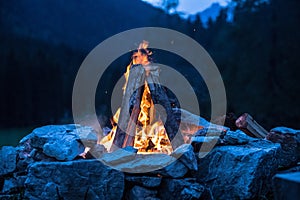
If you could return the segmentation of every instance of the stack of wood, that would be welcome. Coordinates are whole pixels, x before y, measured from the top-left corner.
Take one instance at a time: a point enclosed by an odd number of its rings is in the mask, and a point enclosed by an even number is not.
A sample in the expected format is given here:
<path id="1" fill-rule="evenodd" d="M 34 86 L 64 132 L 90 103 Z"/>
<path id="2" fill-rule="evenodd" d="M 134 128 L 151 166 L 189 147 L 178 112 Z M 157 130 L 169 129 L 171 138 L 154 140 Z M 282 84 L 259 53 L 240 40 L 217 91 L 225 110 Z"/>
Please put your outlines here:
<path id="1" fill-rule="evenodd" d="M 151 98 L 154 104 L 159 104 L 164 107 L 166 114 L 167 118 L 164 126 L 172 145 L 173 149 L 177 148 L 179 145 L 183 144 L 183 140 L 181 134 L 175 134 L 179 131 L 179 126 L 175 119 L 171 105 L 165 90 L 159 83 L 159 67 L 151 65 L 147 65 L 145 71 L 145 66 L 140 64 L 136 65 L 132 65 L 129 74 L 128 80 L 123 97 L 121 107 L 120 114 L 117 127 L 111 151 L 129 146 L 133 146 L 135 137 L 136 130 L 136 126 L 138 121 L 138 117 L 140 113 L 140 106 L 143 93 L 145 88 L 144 85 L 146 81 L 150 90 Z"/>

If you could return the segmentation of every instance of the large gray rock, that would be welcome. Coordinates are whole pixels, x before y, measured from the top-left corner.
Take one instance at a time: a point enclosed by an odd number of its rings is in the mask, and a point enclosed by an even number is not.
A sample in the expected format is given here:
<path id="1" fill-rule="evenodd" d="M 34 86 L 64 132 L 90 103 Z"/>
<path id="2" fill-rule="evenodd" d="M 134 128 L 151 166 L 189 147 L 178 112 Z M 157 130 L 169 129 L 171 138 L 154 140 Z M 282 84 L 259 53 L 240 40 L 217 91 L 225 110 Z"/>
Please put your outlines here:
<path id="1" fill-rule="evenodd" d="M 140 174 L 144 173 L 148 173 L 156 175 L 159 174 L 163 176 L 176 178 L 184 176 L 188 170 L 186 166 L 175 158 L 171 156 L 164 154 L 137 154 L 133 153 L 120 149 L 112 153 L 108 153 L 103 155 L 99 160 L 100 160 L 107 165 L 115 169 L 125 172 L 133 174 L 137 173 Z"/>
<path id="2" fill-rule="evenodd" d="M 275 129 L 274 127 L 266 137 L 269 140 L 275 143 L 279 143 L 281 146 L 281 150 L 278 156 L 279 161 L 279 165 L 283 167 L 288 167 L 295 166 L 300 159 L 300 131 L 285 127 L 276 127 Z"/>
<path id="3" fill-rule="evenodd" d="M 67 161 L 72 160 L 78 155 L 84 151 L 85 146 L 89 147 L 93 147 L 97 142 L 97 134 L 92 128 L 78 125 L 74 125 L 70 124 L 71 125 L 52 125 L 41 127 L 36 129 L 30 134 L 23 138 L 20 142 L 21 146 L 29 143 L 32 148 L 42 149 L 44 153 L 48 156 L 56 158 L 58 160 L 63 160 Z"/>
<path id="4" fill-rule="evenodd" d="M 26 178 L 26 176 L 15 176 L 17 177 L 13 177 L 5 179 L 4 182 L 2 190 L 2 193 L 7 194 L 14 194 L 21 193 L 24 189 L 24 185 Z"/>
<path id="5" fill-rule="evenodd" d="M 129 195 L 129 199 L 132 200 L 158 200 L 158 198 L 156 198 L 157 192 L 156 190 L 147 189 L 139 186 L 134 186 L 131 190 Z"/>
<path id="6" fill-rule="evenodd" d="M 258 140 L 248 143 L 247 145 L 231 146 L 217 146 L 205 157 L 199 160 L 197 177 L 198 181 L 202 181 L 208 184 L 215 199 L 254 199 L 265 195 L 270 191 L 271 185 L 271 178 L 277 172 L 278 163 L 276 156 L 280 149 L 279 144 L 274 144 L 265 140 Z"/>
<path id="7" fill-rule="evenodd" d="M 219 144 L 230 145 L 241 145 L 249 143 L 251 141 L 253 141 L 258 140 L 247 135 L 242 131 L 241 130 L 238 130 L 234 131 L 228 131 L 223 135 L 220 138 Z"/>
<path id="8" fill-rule="evenodd" d="M 28 171 L 28 177 L 25 182 L 25 197 L 31 199 L 71 199 L 69 200 L 78 199 L 110 199 L 114 200 L 122 198 L 124 189 L 124 173 L 112 169 L 104 165 L 100 162 L 96 160 L 77 160 L 79 161 L 57 162 L 40 162 L 32 164 Z"/>
<path id="9" fill-rule="evenodd" d="M 195 179 L 188 178 L 186 179 L 163 179 L 161 186 L 159 190 L 159 197 L 163 200 L 172 200 L 179 199 L 184 200 L 199 199 L 204 191 L 204 187 L 198 183 L 197 183 Z"/>
<path id="10" fill-rule="evenodd" d="M 192 146 L 193 145 L 188 144 L 184 144 L 175 149 L 175 150 L 171 155 L 183 163 L 189 170 L 196 171 L 198 170 L 197 161 L 197 159 L 195 155 L 194 150 Z"/>
<path id="11" fill-rule="evenodd" d="M 178 160 L 176 160 L 170 164 L 154 172 L 151 173 L 155 174 L 158 173 L 160 175 L 164 177 L 179 178 L 183 177 L 188 171 L 188 169 L 183 163 Z"/>
<path id="12" fill-rule="evenodd" d="M 136 176 L 126 175 L 125 180 L 129 182 L 131 184 L 139 185 L 145 187 L 153 188 L 154 187 L 158 187 L 160 185 L 162 178 L 160 177 L 143 176 Z"/>
<path id="13" fill-rule="evenodd" d="M 136 156 L 136 153 L 133 153 L 120 148 L 120 149 L 117 150 L 113 152 L 109 153 L 104 153 L 100 158 L 100 160 L 107 164 L 111 166 L 116 166 L 117 169 L 118 164 L 125 163 L 127 163 L 134 160 Z"/>
<path id="14" fill-rule="evenodd" d="M 225 129 L 222 131 L 214 129 L 209 129 L 205 128 L 200 130 L 192 137 L 191 138 L 191 143 L 193 147 L 195 152 L 201 152 L 202 156 L 200 157 L 202 157 L 206 156 L 209 151 L 216 145 L 243 145 L 249 143 L 250 141 L 254 141 L 258 139 L 250 137 L 240 130 L 232 131 L 226 129 L 226 126 Z"/>
<path id="15" fill-rule="evenodd" d="M 103 155 L 100 159 L 101 161 L 110 166 L 121 171 L 127 172 L 130 173 L 145 173 L 160 169 L 166 166 L 175 161 L 175 158 L 172 157 L 165 154 L 144 154 L 146 155 L 132 153 L 121 149 L 118 150 L 112 153 L 108 153 Z"/>
<path id="16" fill-rule="evenodd" d="M 17 155 L 17 151 L 16 148 L 9 146 L 3 146 L 1 150 L 0 151 L 0 176 L 6 175 L 10 173 L 11 173 L 16 170 Z"/>

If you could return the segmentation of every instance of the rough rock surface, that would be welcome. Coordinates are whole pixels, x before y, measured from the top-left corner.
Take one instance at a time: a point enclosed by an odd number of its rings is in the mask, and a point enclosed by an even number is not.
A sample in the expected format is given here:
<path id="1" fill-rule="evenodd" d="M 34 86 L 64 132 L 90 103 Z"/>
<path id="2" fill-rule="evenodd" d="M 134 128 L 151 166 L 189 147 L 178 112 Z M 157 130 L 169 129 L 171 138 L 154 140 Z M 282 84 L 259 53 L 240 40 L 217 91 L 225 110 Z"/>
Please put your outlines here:
<path id="1" fill-rule="evenodd" d="M 192 145 L 188 144 L 184 144 L 175 149 L 175 151 L 170 155 L 178 159 L 190 170 L 195 171 L 197 171 L 198 167 L 197 164 L 197 160 Z"/>
<path id="2" fill-rule="evenodd" d="M 24 184 L 27 177 L 25 176 L 16 176 L 18 177 L 13 177 L 5 179 L 4 182 L 3 186 L 2 193 L 7 193 L 14 194 L 21 193 L 24 188 Z"/>
<path id="3" fill-rule="evenodd" d="M 0 176 L 6 175 L 7 174 L 13 172 L 16 168 L 17 151 L 15 147 L 7 146 L 3 146 L 1 150 L 0 151 Z"/>
<path id="4" fill-rule="evenodd" d="M 136 155 L 136 154 L 129 151 L 127 151 L 123 149 L 119 149 L 111 153 L 104 153 L 100 158 L 100 160 L 107 164 L 111 166 L 113 166 L 117 168 L 118 164 L 125 163 L 127 163 L 135 159 Z"/>
<path id="5" fill-rule="evenodd" d="M 132 184 L 140 185 L 140 186 L 152 188 L 154 187 L 158 187 L 161 183 L 162 178 L 160 177 L 141 176 L 136 176 L 126 175 L 125 180 L 131 183 Z"/>
<path id="6" fill-rule="evenodd" d="M 129 195 L 129 199 L 132 200 L 153 200 L 157 199 L 158 200 L 158 198 L 156 198 L 157 194 L 157 191 L 155 190 L 148 189 L 138 186 L 134 186 L 131 190 Z"/>
<path id="7" fill-rule="evenodd" d="M 295 166 L 300 159 L 300 131 L 285 127 L 277 127 L 273 129 L 272 129 L 268 135 L 265 137 L 269 140 L 275 143 L 280 143 L 281 147 L 281 150 L 278 156 L 279 160 L 279 165 L 283 167 L 288 167 Z"/>
<path id="8" fill-rule="evenodd" d="M 258 139 L 247 136 L 244 132 L 240 130 L 232 131 L 225 129 L 222 132 L 218 129 L 210 129 L 204 128 L 195 133 L 195 134 L 191 139 L 191 144 L 193 147 L 195 152 L 201 152 L 201 157 L 202 157 L 206 156 L 209 151 L 216 145 L 243 145 L 248 143 L 251 141 L 255 141 Z"/>
<path id="9" fill-rule="evenodd" d="M 273 175 L 277 172 L 278 164 L 296 162 L 299 148 L 299 131 L 281 127 L 272 130 L 269 135 L 270 141 L 248 137 L 241 131 L 231 131 L 223 127 L 203 128 L 192 136 L 193 142 L 204 151 L 199 151 L 193 146 L 185 144 L 176 149 L 171 155 L 161 154 L 149 154 L 145 155 L 137 154 L 136 149 L 129 147 L 110 153 L 106 153 L 102 145 L 95 145 L 97 139 L 96 135 L 91 128 L 72 125 L 63 125 L 61 126 L 47 126 L 36 129 L 22 140 L 18 147 L 4 147 L 0 152 L 0 198 L 39 199 L 151 199 L 256 199 L 264 197 L 268 192 L 272 192 L 270 185 Z M 83 147 L 83 141 L 90 146 L 91 160 L 74 157 L 81 153 L 76 147 Z M 297 166 L 290 171 L 299 171 Z M 82 134 L 77 133 L 78 130 L 82 130 Z M 119 172 L 110 167 L 117 168 Z M 125 178 L 123 172 L 127 173 Z"/>
<path id="10" fill-rule="evenodd" d="M 188 171 L 188 169 L 183 163 L 178 160 L 175 160 L 175 161 L 168 165 L 156 171 L 150 173 L 156 174 L 157 173 L 163 176 L 163 177 L 180 178 L 184 176 Z"/>
<path id="11" fill-rule="evenodd" d="M 105 153 L 107 153 L 107 151 L 105 147 L 106 146 L 104 146 L 100 144 L 97 144 L 93 146 L 87 153 L 88 155 L 85 157 L 90 158 L 99 158 Z"/>
<path id="12" fill-rule="evenodd" d="M 237 131 L 228 131 L 223 135 L 220 138 L 220 144 L 233 145 L 241 145 L 249 143 L 250 141 L 254 141 L 257 140 L 257 139 L 250 137 L 244 133 L 244 132 L 240 130 L 235 130 Z"/>
<path id="13" fill-rule="evenodd" d="M 163 179 L 161 186 L 159 189 L 159 197 L 163 200 L 181 199 L 182 200 L 199 199 L 204 191 L 204 187 L 198 183 L 197 183 L 195 179 L 188 178 L 186 179 Z"/>
<path id="14" fill-rule="evenodd" d="M 275 200 L 287 199 L 288 200 L 299 199 L 300 195 L 300 172 L 292 172 L 294 173 L 277 174 L 273 179 L 273 187 Z"/>
<path id="15" fill-rule="evenodd" d="M 31 199 L 71 199 L 113 199 L 111 200 L 121 199 L 123 195 L 124 185 L 124 174 L 108 167 L 96 160 L 78 160 L 80 161 L 57 162 L 38 162 L 30 166 L 25 184 L 25 197 Z"/>
<path id="16" fill-rule="evenodd" d="M 63 160 L 67 161 L 72 160 L 78 155 L 84 151 L 85 145 L 88 147 L 93 147 L 97 141 L 97 137 L 96 133 L 92 128 L 76 125 L 69 124 L 71 125 L 54 125 L 44 126 L 36 129 L 30 134 L 23 138 L 20 142 L 21 146 L 29 142 L 31 147 L 38 149 L 42 149 L 44 153 L 48 156 L 56 158 L 58 160 Z"/>
<path id="17" fill-rule="evenodd" d="M 264 140 L 260 140 L 254 141 L 246 145 L 234 146 L 217 146 L 205 157 L 199 160 L 197 177 L 198 181 L 202 181 L 208 184 L 215 199 L 250 199 L 257 198 L 266 194 L 271 189 L 271 179 L 277 170 L 278 164 L 276 159 L 276 155 L 280 149 L 280 145 L 275 145 L 268 141 Z"/>

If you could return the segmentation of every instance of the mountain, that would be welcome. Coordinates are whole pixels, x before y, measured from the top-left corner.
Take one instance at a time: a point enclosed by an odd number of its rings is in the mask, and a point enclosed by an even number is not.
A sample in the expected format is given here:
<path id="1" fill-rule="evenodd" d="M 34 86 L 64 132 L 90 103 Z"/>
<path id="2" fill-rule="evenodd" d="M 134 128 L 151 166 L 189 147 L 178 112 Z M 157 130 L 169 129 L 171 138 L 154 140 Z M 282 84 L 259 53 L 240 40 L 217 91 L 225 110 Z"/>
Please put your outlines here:
<path id="1" fill-rule="evenodd" d="M 215 20 L 219 14 L 221 9 L 224 8 L 218 3 L 213 3 L 210 7 L 199 13 L 197 14 L 201 16 L 200 17 L 204 25 L 206 25 L 210 17 L 214 22 Z"/>

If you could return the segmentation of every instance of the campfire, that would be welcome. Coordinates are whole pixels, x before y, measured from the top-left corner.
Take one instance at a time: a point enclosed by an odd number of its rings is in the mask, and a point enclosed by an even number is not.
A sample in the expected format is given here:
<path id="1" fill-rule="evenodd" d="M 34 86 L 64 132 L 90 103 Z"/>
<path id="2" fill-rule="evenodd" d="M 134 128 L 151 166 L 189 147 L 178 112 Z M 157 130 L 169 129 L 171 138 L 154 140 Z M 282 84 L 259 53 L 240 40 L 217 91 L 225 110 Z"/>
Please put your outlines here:
<path id="1" fill-rule="evenodd" d="M 152 63 L 150 57 L 152 53 L 148 48 L 148 42 L 143 41 L 133 53 L 132 60 L 128 66 L 125 74 L 124 74 L 126 82 L 123 88 L 123 97 L 121 106 L 112 118 L 112 123 L 113 127 L 109 134 L 103 138 L 100 142 L 110 152 L 120 148 L 131 146 L 137 149 L 138 153 L 142 154 L 149 153 L 163 153 L 168 154 L 172 153 L 175 146 L 171 142 L 178 130 L 178 126 L 173 115 L 171 104 L 165 91 L 159 83 L 159 68 Z"/>

